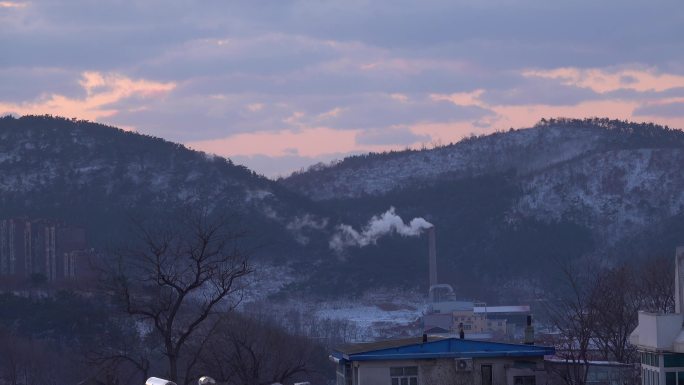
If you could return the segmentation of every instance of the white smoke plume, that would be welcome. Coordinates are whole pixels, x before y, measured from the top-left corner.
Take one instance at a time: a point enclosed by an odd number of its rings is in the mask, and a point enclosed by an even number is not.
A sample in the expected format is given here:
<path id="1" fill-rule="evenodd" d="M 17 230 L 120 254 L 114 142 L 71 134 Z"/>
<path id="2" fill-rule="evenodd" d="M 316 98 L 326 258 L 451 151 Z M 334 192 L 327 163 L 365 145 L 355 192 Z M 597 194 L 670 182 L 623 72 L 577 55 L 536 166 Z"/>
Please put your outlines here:
<path id="1" fill-rule="evenodd" d="M 304 234 L 306 229 L 308 228 L 316 230 L 323 230 L 328 224 L 328 219 L 324 218 L 318 219 L 314 216 L 308 213 L 303 216 L 299 216 L 292 219 L 285 227 L 294 235 L 296 241 L 303 245 L 309 244 L 310 238 Z"/>
<path id="2" fill-rule="evenodd" d="M 373 216 L 360 233 L 351 226 L 344 224 L 337 226 L 337 232 L 334 234 L 329 243 L 330 248 L 339 252 L 348 247 L 353 246 L 362 247 L 376 243 L 378 239 L 385 235 L 395 232 L 403 236 L 415 236 L 421 234 L 423 230 L 427 229 L 434 226 L 423 218 L 414 218 L 407 225 L 395 212 L 395 208 L 391 206 L 388 211 L 378 216 Z"/>

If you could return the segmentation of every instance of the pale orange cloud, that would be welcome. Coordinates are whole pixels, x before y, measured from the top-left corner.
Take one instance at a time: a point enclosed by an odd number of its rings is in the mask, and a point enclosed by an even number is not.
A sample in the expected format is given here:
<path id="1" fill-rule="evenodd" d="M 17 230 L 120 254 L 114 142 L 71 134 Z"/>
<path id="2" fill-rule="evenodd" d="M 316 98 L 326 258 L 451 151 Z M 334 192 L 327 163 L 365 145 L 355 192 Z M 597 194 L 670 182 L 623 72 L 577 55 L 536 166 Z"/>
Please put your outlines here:
<path id="1" fill-rule="evenodd" d="M 654 91 L 659 92 L 673 88 L 684 87 L 684 76 L 658 73 L 653 70 L 624 70 L 610 71 L 599 69 L 585 69 L 571 68 L 567 67 L 550 70 L 528 70 L 523 72 L 524 77 L 536 77 L 554 79 L 560 80 L 562 84 L 580 87 L 584 88 L 588 88 L 598 93 L 604 93 L 624 89 L 639 91 Z"/>
<path id="2" fill-rule="evenodd" d="M 55 94 L 45 95 L 34 101 L 19 103 L 6 103 L 0 102 L 0 114 L 13 113 L 22 115 L 31 114 L 50 114 L 71 117 L 96 121 L 101 118 L 114 115 L 120 111 L 110 106 L 115 103 L 131 97 L 149 98 L 164 95 L 175 88 L 176 84 L 172 82 L 165 83 L 139 79 L 134 80 L 119 74 L 111 73 L 104 74 L 99 72 L 83 72 L 79 83 L 86 92 L 86 96 L 82 98 L 71 98 L 63 95 Z M 137 110 L 145 106 L 135 106 Z"/>
<path id="3" fill-rule="evenodd" d="M 429 135 L 436 142 L 447 143 L 456 141 L 473 133 L 484 134 L 505 129 L 530 127 L 542 118 L 559 117 L 573 118 L 602 117 L 640 121 L 646 120 L 676 128 L 684 128 L 684 117 L 635 116 L 633 111 L 642 105 L 684 102 L 684 97 L 669 97 L 649 99 L 645 96 L 643 100 L 627 100 L 617 99 L 584 101 L 573 105 L 551 105 L 539 104 L 517 105 L 494 105 L 485 103 L 481 98 L 485 90 L 478 89 L 474 91 L 450 94 L 432 94 L 431 99 L 437 101 L 448 101 L 459 106 L 476 106 L 492 111 L 493 115 L 482 118 L 476 122 L 467 122 L 420 124 L 410 127 L 415 134 Z M 646 71 L 621 71 L 613 73 L 597 70 L 582 70 L 566 68 L 549 71 L 526 72 L 524 76 L 537 76 L 560 79 L 565 83 L 592 89 L 596 92 L 603 93 L 620 89 L 630 89 L 638 91 L 662 91 L 676 87 L 684 87 L 684 77 L 670 74 L 657 74 Z"/>
<path id="4" fill-rule="evenodd" d="M 405 94 L 399 93 L 393 93 L 389 95 L 391 99 L 395 100 L 402 103 L 406 103 L 409 101 L 409 97 Z"/>
<path id="5" fill-rule="evenodd" d="M 361 130 L 337 130 L 325 127 L 315 127 L 298 130 L 264 131 L 237 134 L 225 138 L 185 143 L 191 148 L 228 157 L 242 155 L 246 156 L 255 155 L 281 156 L 290 155 L 294 152 L 299 156 L 314 157 L 334 153 L 358 151 L 380 151 L 389 150 L 393 146 L 361 146 L 356 143 L 356 136 Z"/>
<path id="6" fill-rule="evenodd" d="M 483 133 L 482 129 L 477 128 L 470 122 L 445 122 L 443 123 L 421 123 L 411 126 L 410 128 L 412 132 L 418 135 L 427 135 L 432 139 L 432 143 L 437 144 L 446 144 L 456 142 L 470 135 L 475 133 L 479 134 Z M 424 143 L 416 143 L 409 147 L 414 148 L 420 148 Z M 429 145 L 431 143 L 425 143 Z"/>
<path id="7" fill-rule="evenodd" d="M 569 118 L 605 117 L 615 119 L 625 119 L 637 121 L 647 120 L 659 124 L 667 125 L 671 127 L 680 128 L 684 127 L 684 119 L 673 117 L 645 116 L 633 117 L 633 110 L 640 106 L 640 102 L 614 100 L 589 101 L 570 106 L 556 106 L 539 104 L 531 105 L 482 106 L 490 109 L 496 114 L 483 118 L 476 122 L 452 122 L 424 124 L 418 124 L 410 127 L 412 132 L 422 135 L 429 135 L 433 142 L 443 144 L 456 142 L 472 134 L 482 135 L 511 128 L 520 128 L 531 127 L 542 118 L 562 117 Z M 418 145 L 414 144 L 414 148 Z"/>
<path id="8" fill-rule="evenodd" d="M 638 117 L 642 120 L 650 121 L 661 124 L 664 124 L 674 128 L 684 129 L 684 116 L 679 117 L 673 116 L 667 117 L 663 117 L 655 115 L 647 115 L 640 113 Z M 673 97 L 671 98 L 664 98 L 652 101 L 645 102 L 641 107 L 646 107 L 653 106 L 670 104 L 675 103 L 684 103 L 684 97 Z"/>
<path id="9" fill-rule="evenodd" d="M 357 143 L 356 137 L 362 130 L 338 130 L 326 127 L 306 127 L 301 121 L 305 115 L 301 112 L 295 112 L 285 121 L 298 127 L 298 130 L 265 131 L 239 134 L 219 139 L 187 143 L 190 147 L 203 151 L 229 157 L 241 155 L 246 156 L 255 155 L 282 156 L 296 154 L 301 156 L 316 157 L 337 153 L 383 151 L 410 148 L 420 148 L 426 145 L 451 143 L 473 134 L 484 134 L 507 129 L 511 127 L 516 128 L 530 127 L 544 117 L 565 117 L 569 118 L 604 117 L 619 119 L 643 120 L 643 117 L 633 118 L 633 111 L 642 103 L 635 101 L 609 100 L 589 101 L 574 105 L 560 106 L 539 104 L 529 105 L 487 105 L 479 99 L 484 90 L 446 95 L 430 95 L 435 102 L 445 101 L 464 106 L 478 106 L 489 109 L 494 113 L 473 122 L 460 122 L 419 123 L 409 127 L 412 132 L 420 136 L 430 136 L 429 143 L 417 142 L 408 146 L 384 145 L 363 145 Z M 650 117 L 650 121 L 675 127 L 684 127 L 684 119 L 676 118 Z M 664 99 L 671 102 L 681 98 Z"/>
<path id="10" fill-rule="evenodd" d="M 542 118 L 559 117 L 573 118 L 602 117 L 640 121 L 646 119 L 655 123 L 677 128 L 684 128 L 684 118 L 656 116 L 634 116 L 635 109 L 643 105 L 682 102 L 684 98 L 659 98 L 648 95 L 641 100 L 625 100 L 617 98 L 605 100 L 591 100 L 569 105 L 530 104 L 526 105 L 497 105 L 485 103 L 481 98 L 486 90 L 477 89 L 472 91 L 452 94 L 432 94 L 431 99 L 437 101 L 447 101 L 460 106 L 476 106 L 492 111 L 493 115 L 480 119 L 477 124 L 465 123 L 450 123 L 417 126 L 412 128 L 413 132 L 430 135 L 435 140 L 449 142 L 475 131 L 480 134 L 511 128 L 522 128 L 532 126 Z M 598 93 L 604 93 L 621 89 L 629 89 L 642 92 L 649 91 L 659 92 L 678 87 L 684 87 L 684 76 L 668 74 L 658 74 L 653 71 L 625 70 L 611 72 L 597 69 L 584 70 L 573 68 L 562 68 L 548 71 L 525 71 L 523 76 L 559 79 L 563 84 L 589 88 Z"/>
<path id="11" fill-rule="evenodd" d="M 0 1 L 0 8 L 25 8 L 28 4 L 24 2 L 3 1 Z"/>
<path id="12" fill-rule="evenodd" d="M 604 117 L 616 119 L 620 119 L 631 118 L 633 110 L 640 105 L 638 102 L 631 101 L 609 100 L 603 101 L 589 101 L 570 106 L 532 105 L 508 106 L 497 106 L 489 107 L 499 116 L 495 123 L 498 129 L 529 127 L 544 117 L 586 118 L 587 117 Z"/>
<path id="13" fill-rule="evenodd" d="M 476 106 L 483 107 L 484 103 L 480 99 L 481 95 L 486 91 L 483 89 L 479 89 L 469 92 L 465 92 L 449 94 L 431 94 L 430 98 L 435 101 L 448 101 L 456 105 L 461 106 Z"/>

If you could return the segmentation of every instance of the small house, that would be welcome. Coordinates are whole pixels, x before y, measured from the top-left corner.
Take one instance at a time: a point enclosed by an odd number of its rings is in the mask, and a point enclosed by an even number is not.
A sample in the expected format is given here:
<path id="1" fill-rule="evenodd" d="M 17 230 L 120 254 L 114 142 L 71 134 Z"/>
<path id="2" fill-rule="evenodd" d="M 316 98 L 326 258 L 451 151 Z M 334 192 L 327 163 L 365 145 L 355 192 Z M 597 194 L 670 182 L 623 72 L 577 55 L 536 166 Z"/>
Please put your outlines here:
<path id="1" fill-rule="evenodd" d="M 337 365 L 337 385 L 440 385 L 444 384 L 509 385 L 541 385 L 546 383 L 546 374 L 544 356 L 554 354 L 554 348 L 530 345 L 500 343 L 453 338 L 428 337 L 425 335 L 421 338 L 397 339 L 366 343 L 349 344 L 335 349 L 330 357 Z"/>

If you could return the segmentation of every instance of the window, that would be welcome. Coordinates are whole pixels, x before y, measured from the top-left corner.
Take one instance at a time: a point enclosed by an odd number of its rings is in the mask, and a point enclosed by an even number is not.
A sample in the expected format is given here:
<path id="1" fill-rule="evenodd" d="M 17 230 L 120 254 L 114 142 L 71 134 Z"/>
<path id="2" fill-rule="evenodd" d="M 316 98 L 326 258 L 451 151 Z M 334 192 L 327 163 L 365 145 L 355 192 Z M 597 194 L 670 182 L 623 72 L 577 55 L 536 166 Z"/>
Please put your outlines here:
<path id="1" fill-rule="evenodd" d="M 337 370 L 337 385 L 352 385 L 352 377 L 351 362 L 345 362 L 345 363 L 339 362 Z"/>
<path id="2" fill-rule="evenodd" d="M 536 385 L 536 377 L 534 376 L 514 376 L 514 385 Z"/>
<path id="3" fill-rule="evenodd" d="M 481 365 L 481 385 L 492 385 L 492 365 Z"/>
<path id="4" fill-rule="evenodd" d="M 666 376 L 666 385 L 677 385 L 676 382 L 676 372 L 667 372 L 665 378 Z"/>
<path id="5" fill-rule="evenodd" d="M 390 369 L 391 385 L 418 385 L 418 366 L 411 366 L 409 367 L 391 367 Z"/>
<path id="6" fill-rule="evenodd" d="M 658 354 L 650 353 L 641 353 L 641 363 L 647 365 L 656 367 L 660 366 L 660 357 Z M 665 356 L 664 362 L 666 367 L 677 366 L 684 366 L 684 355 L 681 355 L 682 361 L 681 360 L 682 365 L 676 365 L 678 359 L 675 357 L 679 355 L 673 354 L 675 355 L 669 355 Z"/>
<path id="7" fill-rule="evenodd" d="M 642 381 L 642 385 L 648 385 L 648 380 L 647 373 L 646 369 L 642 368 L 642 374 L 641 372 Z"/>
<path id="8" fill-rule="evenodd" d="M 667 367 L 684 367 L 684 354 L 667 354 L 663 356 L 664 366 Z"/>

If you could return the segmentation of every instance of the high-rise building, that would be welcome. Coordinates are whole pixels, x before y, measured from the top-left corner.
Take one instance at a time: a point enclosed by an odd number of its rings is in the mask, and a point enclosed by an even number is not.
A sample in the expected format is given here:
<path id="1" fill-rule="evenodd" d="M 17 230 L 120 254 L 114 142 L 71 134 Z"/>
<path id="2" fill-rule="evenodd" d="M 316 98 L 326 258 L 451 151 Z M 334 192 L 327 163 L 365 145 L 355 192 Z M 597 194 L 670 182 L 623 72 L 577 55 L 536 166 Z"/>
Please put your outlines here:
<path id="1" fill-rule="evenodd" d="M 16 275 L 21 276 L 25 275 L 26 267 L 24 263 L 26 251 L 26 246 L 24 240 L 24 231 L 28 221 L 21 219 L 7 219 L 0 221 L 0 275 L 5 275 L 12 276 Z"/>
<path id="2" fill-rule="evenodd" d="M 0 220 L 0 276 L 11 277 L 17 279 L 25 279 L 37 274 L 43 275 L 47 281 L 54 282 L 66 279 L 78 279 L 79 273 L 88 270 L 78 266 L 78 264 L 87 262 L 86 254 L 87 246 L 85 231 L 81 228 L 66 225 L 57 221 L 42 219 L 13 218 Z"/>

